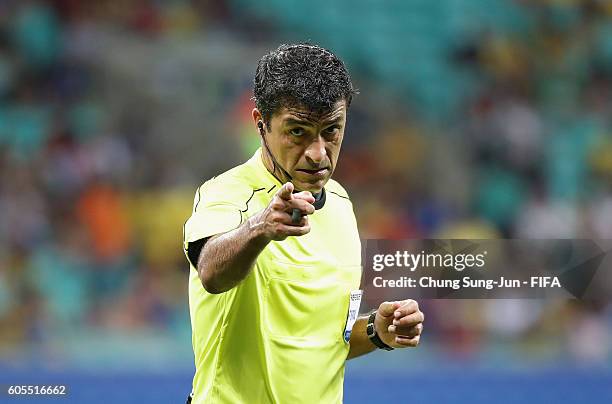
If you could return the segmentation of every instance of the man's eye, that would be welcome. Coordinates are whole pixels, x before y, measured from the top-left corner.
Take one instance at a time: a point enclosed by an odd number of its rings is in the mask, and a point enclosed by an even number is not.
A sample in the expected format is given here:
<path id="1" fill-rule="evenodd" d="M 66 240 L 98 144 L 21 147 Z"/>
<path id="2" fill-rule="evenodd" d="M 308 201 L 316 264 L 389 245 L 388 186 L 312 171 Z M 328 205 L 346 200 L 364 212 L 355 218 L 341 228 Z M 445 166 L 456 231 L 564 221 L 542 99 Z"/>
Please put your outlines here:
<path id="1" fill-rule="evenodd" d="M 331 126 L 327 128 L 326 127 L 325 132 L 328 134 L 335 134 L 339 129 L 339 127 L 337 126 Z"/>
<path id="2" fill-rule="evenodd" d="M 298 127 L 290 129 L 289 133 L 294 136 L 299 137 L 303 135 L 305 133 L 303 128 Z"/>

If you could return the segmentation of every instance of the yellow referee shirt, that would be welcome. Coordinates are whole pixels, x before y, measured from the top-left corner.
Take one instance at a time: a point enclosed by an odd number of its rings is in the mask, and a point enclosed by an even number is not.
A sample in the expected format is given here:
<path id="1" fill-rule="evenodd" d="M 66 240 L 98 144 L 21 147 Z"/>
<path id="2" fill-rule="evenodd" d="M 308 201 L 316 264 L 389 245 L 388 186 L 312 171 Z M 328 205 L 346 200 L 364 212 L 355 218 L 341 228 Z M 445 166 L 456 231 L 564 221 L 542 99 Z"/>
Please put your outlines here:
<path id="1" fill-rule="evenodd" d="M 289 237 L 283 241 L 272 241 L 259 256 L 250 274 L 233 289 L 218 295 L 206 293 L 192 262 L 189 283 L 189 300 L 196 371 L 193 381 L 193 404 L 210 403 L 338 403 L 342 401 L 344 368 L 349 346 L 343 336 L 347 318 L 350 292 L 359 288 L 361 277 L 361 261 L 360 242 L 352 205 L 345 190 L 331 178 L 326 185 L 326 203 L 310 217 L 311 233 L 300 237 Z M 247 162 L 204 183 L 196 193 L 193 212 L 184 229 L 184 248 L 186 252 L 190 242 L 234 229 L 249 217 L 265 208 L 282 184 L 264 167 L 260 149 Z"/>

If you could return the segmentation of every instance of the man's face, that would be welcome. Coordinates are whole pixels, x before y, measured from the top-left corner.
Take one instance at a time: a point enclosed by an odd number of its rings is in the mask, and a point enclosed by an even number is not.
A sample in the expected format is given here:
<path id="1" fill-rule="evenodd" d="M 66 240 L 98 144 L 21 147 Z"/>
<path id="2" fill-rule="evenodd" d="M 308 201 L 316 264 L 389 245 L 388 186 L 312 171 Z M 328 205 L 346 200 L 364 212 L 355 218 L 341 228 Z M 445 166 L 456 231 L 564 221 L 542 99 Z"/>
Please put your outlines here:
<path id="1" fill-rule="evenodd" d="M 267 144 L 275 159 L 289 174 L 296 189 L 316 193 L 320 192 L 331 176 L 336 166 L 343 138 L 346 121 L 346 102 L 342 100 L 334 104 L 331 109 L 318 113 L 314 113 L 304 108 L 283 108 L 272 115 L 267 128 L 264 132 Z M 273 171 L 273 165 L 267 155 L 266 147 L 262 145 L 265 164 Z M 287 182 L 286 174 L 277 168 L 274 175 Z M 262 117 L 256 108 L 252 113 L 256 123 Z"/>

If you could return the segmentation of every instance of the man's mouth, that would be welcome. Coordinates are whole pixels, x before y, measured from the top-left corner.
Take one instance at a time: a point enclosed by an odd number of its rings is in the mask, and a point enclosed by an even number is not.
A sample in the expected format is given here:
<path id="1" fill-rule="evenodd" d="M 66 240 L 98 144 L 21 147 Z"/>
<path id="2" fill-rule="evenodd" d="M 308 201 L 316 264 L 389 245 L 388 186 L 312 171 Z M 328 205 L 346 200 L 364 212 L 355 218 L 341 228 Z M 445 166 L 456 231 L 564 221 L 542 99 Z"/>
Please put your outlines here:
<path id="1" fill-rule="evenodd" d="M 311 170 L 307 169 L 298 169 L 295 171 L 297 171 L 316 177 L 324 177 L 329 172 L 329 168 L 322 168 L 318 169 Z"/>

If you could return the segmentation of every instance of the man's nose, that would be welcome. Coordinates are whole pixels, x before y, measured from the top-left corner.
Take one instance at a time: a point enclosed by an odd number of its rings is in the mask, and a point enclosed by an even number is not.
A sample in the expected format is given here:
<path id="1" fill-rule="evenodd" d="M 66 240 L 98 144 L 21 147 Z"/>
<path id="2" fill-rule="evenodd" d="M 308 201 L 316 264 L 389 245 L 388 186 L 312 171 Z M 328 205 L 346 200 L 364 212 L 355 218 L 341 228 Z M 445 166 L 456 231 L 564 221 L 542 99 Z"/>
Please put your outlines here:
<path id="1" fill-rule="evenodd" d="M 305 155 L 307 159 L 313 166 L 318 167 L 324 162 L 325 162 L 327 153 L 326 148 L 326 143 L 324 139 L 319 135 L 308 147 L 305 152 Z"/>

